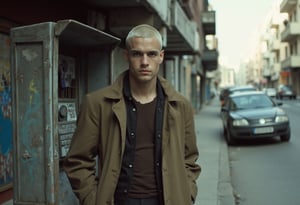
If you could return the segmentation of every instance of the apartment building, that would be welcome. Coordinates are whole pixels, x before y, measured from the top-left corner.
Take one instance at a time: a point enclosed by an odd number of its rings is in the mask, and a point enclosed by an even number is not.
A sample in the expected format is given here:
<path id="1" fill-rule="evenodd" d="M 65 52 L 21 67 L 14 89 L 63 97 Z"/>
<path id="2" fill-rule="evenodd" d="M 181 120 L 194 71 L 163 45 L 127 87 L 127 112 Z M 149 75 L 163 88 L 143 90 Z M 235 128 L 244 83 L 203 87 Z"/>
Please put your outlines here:
<path id="1" fill-rule="evenodd" d="M 270 15 L 267 19 L 267 21 L 263 31 L 263 35 L 264 37 L 261 43 L 263 48 L 262 51 L 263 58 L 262 65 L 263 72 L 262 73 L 264 80 L 264 87 L 272 87 L 277 88 L 281 84 L 288 84 L 289 78 L 288 80 L 289 73 L 281 68 L 281 63 L 286 57 L 286 51 L 288 47 L 287 43 L 281 41 L 281 33 L 284 28 L 284 22 L 288 15 L 284 13 L 280 13 L 280 2 L 277 1 L 273 6 L 272 10 L 270 11 Z"/>
<path id="2" fill-rule="evenodd" d="M 253 79 L 258 79 L 257 82 L 261 88 L 266 87 L 273 87 L 277 88 L 280 84 L 290 85 L 294 89 L 298 96 L 300 95 L 300 41 L 300 6 L 298 0 L 276 0 L 273 6 L 266 17 L 266 20 L 260 29 L 260 36 L 255 54 L 251 57 L 251 63 L 252 65 L 250 69 L 255 69 L 258 76 L 254 77 L 253 73 Z"/>
<path id="3" fill-rule="evenodd" d="M 297 95 L 300 95 L 300 14 L 300 0 L 283 0 L 280 5 L 280 12 L 288 15 L 284 22 L 284 27 L 280 35 L 281 37 L 281 42 L 287 43 L 288 45 L 285 50 L 285 57 L 281 63 L 282 76 L 286 77 L 286 81 L 284 83 L 292 85 L 293 89 L 296 91 Z"/>

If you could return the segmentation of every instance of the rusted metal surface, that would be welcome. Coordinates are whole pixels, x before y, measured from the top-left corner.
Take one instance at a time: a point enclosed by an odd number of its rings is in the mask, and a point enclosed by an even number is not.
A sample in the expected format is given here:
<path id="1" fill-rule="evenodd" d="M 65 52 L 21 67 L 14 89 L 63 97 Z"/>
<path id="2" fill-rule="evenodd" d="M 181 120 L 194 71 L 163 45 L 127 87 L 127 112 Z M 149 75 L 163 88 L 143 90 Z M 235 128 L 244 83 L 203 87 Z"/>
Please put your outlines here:
<path id="1" fill-rule="evenodd" d="M 71 20 L 64 20 L 56 23 L 52 22 L 48 22 L 15 28 L 11 30 L 12 48 L 11 56 L 12 70 L 12 86 L 14 91 L 13 98 L 13 112 L 14 174 L 14 205 L 22 205 L 44 205 L 75 205 L 79 204 L 77 199 L 73 193 L 68 180 L 60 165 L 61 161 L 66 153 L 61 154 L 59 131 L 62 125 L 58 120 L 59 103 L 58 92 L 59 74 L 58 63 L 61 50 L 68 51 L 68 50 L 77 51 L 76 60 L 79 63 L 77 69 L 81 69 L 79 73 L 87 72 L 87 75 L 83 75 L 76 80 L 84 82 L 82 84 L 76 83 L 77 92 L 82 94 L 74 95 L 71 105 L 79 104 L 80 98 L 84 93 L 89 91 L 89 87 L 98 88 L 96 77 L 106 75 L 101 75 L 99 67 L 104 65 L 108 67 L 109 60 L 108 55 L 109 51 L 121 41 L 119 39 L 78 22 Z M 72 122 L 65 122 L 64 127 L 69 127 L 76 119 L 74 117 Z M 81 64 L 88 63 L 89 60 L 93 63 L 86 67 L 80 67 Z M 95 59 L 104 59 L 108 62 L 101 61 L 97 64 Z M 87 87 L 88 80 L 94 84 Z M 106 58 L 100 58 L 101 55 L 106 55 Z M 81 79 L 85 76 L 92 79 Z M 103 70 L 108 73 L 108 68 Z M 108 51 L 102 53 L 99 50 Z M 86 55 L 81 55 L 83 51 Z M 63 47 L 69 47 L 65 50 Z"/>
<path id="2" fill-rule="evenodd" d="M 14 197 L 16 204 L 32 203 L 45 204 L 54 204 L 57 197 L 58 184 L 55 180 L 55 175 L 58 175 L 58 157 L 55 158 L 55 146 L 57 139 L 53 138 L 55 130 L 52 113 L 53 103 L 48 103 L 53 101 L 53 95 L 52 88 L 55 89 L 52 83 L 52 75 L 53 67 L 52 60 L 54 43 L 50 39 L 54 37 L 54 23 L 46 23 L 33 26 L 22 27 L 11 30 L 12 46 L 12 67 L 13 73 L 12 77 L 13 87 L 15 92 L 13 96 L 13 121 L 14 129 L 13 133 L 14 143 Z"/>

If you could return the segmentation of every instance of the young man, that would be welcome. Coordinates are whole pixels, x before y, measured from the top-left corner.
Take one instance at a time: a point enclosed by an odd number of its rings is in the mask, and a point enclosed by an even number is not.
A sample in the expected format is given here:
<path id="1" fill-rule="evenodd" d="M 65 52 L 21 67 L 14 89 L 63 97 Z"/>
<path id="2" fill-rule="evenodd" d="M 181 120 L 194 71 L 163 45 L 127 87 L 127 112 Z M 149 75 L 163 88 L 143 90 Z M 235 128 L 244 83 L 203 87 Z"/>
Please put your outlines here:
<path id="1" fill-rule="evenodd" d="M 64 168 L 69 178 L 73 190 L 83 205 L 188 205 L 194 202 L 197 192 L 196 181 L 201 171 L 200 167 L 196 162 L 198 154 L 194 125 L 193 110 L 189 102 L 182 96 L 164 79 L 158 75 L 160 65 L 163 61 L 164 55 L 162 48 L 162 38 L 159 32 L 151 26 L 143 24 L 135 27 L 130 31 L 126 39 L 126 49 L 125 54 L 129 67 L 112 85 L 86 95 L 79 114 L 77 128 L 73 138 L 69 152 L 65 160 Z M 96 156 L 99 162 L 96 167 Z"/>

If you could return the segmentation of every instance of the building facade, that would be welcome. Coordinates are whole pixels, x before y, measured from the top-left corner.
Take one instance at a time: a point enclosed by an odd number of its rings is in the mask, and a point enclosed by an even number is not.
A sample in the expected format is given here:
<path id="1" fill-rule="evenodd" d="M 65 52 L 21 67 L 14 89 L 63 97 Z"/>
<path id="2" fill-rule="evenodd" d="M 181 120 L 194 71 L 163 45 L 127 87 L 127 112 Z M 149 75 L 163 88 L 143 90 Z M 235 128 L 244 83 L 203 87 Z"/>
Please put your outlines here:
<path id="1" fill-rule="evenodd" d="M 288 44 L 285 51 L 285 57 L 281 63 L 281 76 L 287 79 L 283 83 L 291 85 L 294 90 L 296 91 L 297 95 L 300 95 L 300 14 L 300 0 L 283 0 L 280 5 L 280 13 L 287 13 L 287 18 L 283 21 L 284 27 L 280 35 L 281 37 L 281 42 Z"/>
<path id="2" fill-rule="evenodd" d="M 272 87 L 276 88 L 282 84 L 291 86 L 298 96 L 300 96 L 300 18 L 300 0 L 276 0 L 265 20 L 266 20 L 260 29 L 260 37 L 257 43 L 257 48 L 255 54 L 252 56 L 250 61 L 252 65 L 249 68 L 253 74 L 252 78 L 255 79 L 260 88 L 268 87 Z M 256 72 L 260 76 L 255 76 Z"/>

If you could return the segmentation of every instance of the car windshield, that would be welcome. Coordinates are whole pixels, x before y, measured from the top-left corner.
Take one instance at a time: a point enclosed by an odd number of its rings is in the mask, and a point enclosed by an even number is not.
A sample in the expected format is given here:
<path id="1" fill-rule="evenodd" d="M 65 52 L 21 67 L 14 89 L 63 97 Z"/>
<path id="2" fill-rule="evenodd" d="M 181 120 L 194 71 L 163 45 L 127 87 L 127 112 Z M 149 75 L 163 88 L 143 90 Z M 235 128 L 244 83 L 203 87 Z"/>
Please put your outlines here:
<path id="1" fill-rule="evenodd" d="M 242 88 L 236 87 L 238 88 L 234 88 L 230 90 L 231 95 L 232 93 L 243 92 L 250 91 L 254 91 L 257 90 L 253 87 L 242 87 L 244 88 L 240 87 Z"/>
<path id="2" fill-rule="evenodd" d="M 268 88 L 267 87 L 266 92 L 275 92 L 277 91 L 273 88 Z"/>
<path id="3" fill-rule="evenodd" d="M 290 87 L 284 86 L 283 85 L 282 90 L 286 91 L 290 91 L 292 89 Z"/>
<path id="4" fill-rule="evenodd" d="M 259 108 L 272 107 L 276 105 L 274 103 L 268 96 L 264 95 L 245 95 L 243 96 L 238 96 L 233 98 L 232 101 L 231 108 L 232 110 L 249 109 Z"/>

